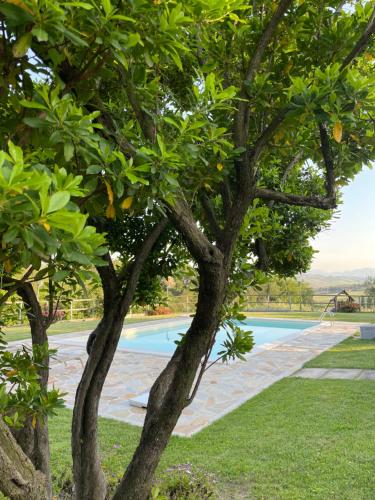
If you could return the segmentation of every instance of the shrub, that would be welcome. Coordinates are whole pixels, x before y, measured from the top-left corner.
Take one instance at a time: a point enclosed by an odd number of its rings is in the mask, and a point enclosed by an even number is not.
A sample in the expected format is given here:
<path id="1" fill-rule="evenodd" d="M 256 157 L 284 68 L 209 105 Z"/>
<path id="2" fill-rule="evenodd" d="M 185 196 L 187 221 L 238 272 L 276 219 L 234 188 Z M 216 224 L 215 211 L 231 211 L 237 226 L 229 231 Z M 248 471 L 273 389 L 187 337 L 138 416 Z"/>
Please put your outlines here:
<path id="1" fill-rule="evenodd" d="M 66 318 L 66 313 L 64 310 L 60 309 L 59 309 L 57 310 L 56 310 L 54 315 L 53 322 L 54 323 L 58 321 L 62 320 Z M 43 307 L 42 312 L 43 316 L 46 318 L 48 317 L 48 309 L 47 307 Z"/>
<path id="2" fill-rule="evenodd" d="M 158 306 L 151 310 L 146 313 L 151 316 L 158 315 L 167 315 L 172 314 L 172 309 L 168 307 L 164 306 Z"/>
<path id="3" fill-rule="evenodd" d="M 151 500 L 204 500 L 209 499 L 214 500 L 219 498 L 215 491 L 214 482 L 213 478 L 203 473 L 194 473 L 190 471 L 189 466 L 179 466 L 164 474 L 152 489 Z"/>

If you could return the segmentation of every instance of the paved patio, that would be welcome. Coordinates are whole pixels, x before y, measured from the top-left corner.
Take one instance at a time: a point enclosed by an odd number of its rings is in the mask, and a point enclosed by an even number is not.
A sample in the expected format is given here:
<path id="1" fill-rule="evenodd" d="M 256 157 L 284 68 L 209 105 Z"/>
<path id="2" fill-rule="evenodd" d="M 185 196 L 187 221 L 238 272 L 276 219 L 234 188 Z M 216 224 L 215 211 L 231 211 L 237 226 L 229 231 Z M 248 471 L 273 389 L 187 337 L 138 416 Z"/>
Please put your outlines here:
<path id="1" fill-rule="evenodd" d="M 304 363 L 358 331 L 359 324 L 337 322 L 333 325 L 327 321 L 318 325 L 255 350 L 248 357 L 246 362 L 239 361 L 226 365 L 218 363 L 209 369 L 203 380 L 193 403 L 183 411 L 174 433 L 181 436 L 191 436 L 239 406 L 277 381 L 292 374 L 301 368 Z M 113 418 L 134 425 L 142 426 L 146 410 L 129 405 L 129 400 L 142 393 L 148 391 L 156 378 L 168 361 L 168 357 L 139 353 L 132 353 L 119 349 L 116 355 L 103 390 L 99 412 L 101 416 Z M 86 360 L 85 341 L 90 332 L 81 332 L 51 337 L 50 347 L 58 349 L 57 359 L 51 362 L 50 383 L 60 388 L 63 392 L 67 392 L 66 405 L 71 408 L 74 402 L 75 391 Z M 186 323 L 186 317 L 179 321 Z"/>

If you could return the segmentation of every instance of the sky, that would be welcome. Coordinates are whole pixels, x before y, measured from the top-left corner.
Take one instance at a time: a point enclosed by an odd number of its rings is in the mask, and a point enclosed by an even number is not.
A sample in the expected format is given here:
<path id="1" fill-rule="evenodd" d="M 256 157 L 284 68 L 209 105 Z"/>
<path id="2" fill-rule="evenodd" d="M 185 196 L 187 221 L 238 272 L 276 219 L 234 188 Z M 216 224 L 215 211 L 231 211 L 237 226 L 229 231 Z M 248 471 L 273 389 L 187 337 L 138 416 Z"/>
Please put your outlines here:
<path id="1" fill-rule="evenodd" d="M 338 272 L 368 267 L 375 268 L 375 164 L 372 170 L 366 169 L 356 176 L 353 182 L 343 189 L 343 202 L 338 208 L 337 219 L 333 220 L 329 229 L 322 232 L 312 242 L 314 249 L 320 251 L 315 256 L 311 267 L 311 271 Z"/>

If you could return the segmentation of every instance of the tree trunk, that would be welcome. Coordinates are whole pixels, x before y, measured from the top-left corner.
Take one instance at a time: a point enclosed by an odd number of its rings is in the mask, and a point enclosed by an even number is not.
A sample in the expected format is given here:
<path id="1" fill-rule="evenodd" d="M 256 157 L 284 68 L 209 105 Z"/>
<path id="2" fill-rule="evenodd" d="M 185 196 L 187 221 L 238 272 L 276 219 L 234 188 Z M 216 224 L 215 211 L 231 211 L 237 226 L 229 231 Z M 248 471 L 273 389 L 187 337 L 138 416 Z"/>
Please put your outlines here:
<path id="1" fill-rule="evenodd" d="M 0 416 L 0 491 L 13 500 L 45 500 L 48 496 L 46 485 L 46 478 L 41 472 L 35 469 L 32 463 L 24 453 L 7 427 Z"/>
<path id="2" fill-rule="evenodd" d="M 80 382 L 76 394 L 72 425 L 72 443 L 73 469 L 75 489 L 74 493 L 76 500 L 103 500 L 106 495 L 106 481 L 100 463 L 97 438 L 97 422 L 98 408 L 102 389 L 107 374 L 112 362 L 123 326 L 124 317 L 120 309 L 120 301 L 119 297 L 111 302 L 111 308 L 106 310 L 103 318 L 95 330 L 95 339 Z"/>
<path id="3" fill-rule="evenodd" d="M 219 326 L 221 307 L 224 301 L 226 280 L 226 273 L 222 261 L 209 263 L 200 267 L 200 281 L 199 294 L 196 314 L 183 342 L 176 350 L 171 360 L 155 382 L 150 392 L 146 417 L 140 442 L 131 462 L 128 467 L 114 497 L 114 500 L 146 500 L 149 495 L 155 470 L 181 413 L 187 403 L 194 380 L 202 358 L 209 347 L 212 338 Z"/>
<path id="4" fill-rule="evenodd" d="M 89 355 L 76 395 L 72 425 L 72 449 L 75 496 L 76 500 L 101 500 L 105 498 L 106 492 L 106 481 L 100 465 L 100 459 L 97 438 L 97 424 L 98 408 L 102 389 L 108 372 L 114 357 L 118 342 L 122 331 L 124 319 L 132 303 L 142 268 L 154 245 L 167 225 L 167 219 L 163 218 L 155 224 L 141 245 L 126 275 L 126 286 L 117 275 L 109 254 L 106 256 L 108 267 L 97 267 L 102 281 L 104 298 L 103 317 L 89 340 L 90 344 Z"/>
<path id="5" fill-rule="evenodd" d="M 47 483 L 47 496 L 44 498 L 52 498 L 52 485 L 50 459 L 50 454 L 48 424 L 48 417 L 38 419 L 34 430 L 28 421 L 24 428 L 14 432 L 14 434 L 20 446 L 29 457 L 37 470 L 39 470 L 45 475 Z M 48 341 L 47 330 L 41 308 L 34 290 L 31 284 L 28 283 L 19 288 L 17 292 L 22 299 L 26 309 L 31 331 L 32 343 L 33 347 L 37 346 L 48 345 Z M 44 367 L 39 370 L 39 380 L 41 388 L 46 391 L 48 390 L 49 366 L 49 356 L 43 360 Z"/>

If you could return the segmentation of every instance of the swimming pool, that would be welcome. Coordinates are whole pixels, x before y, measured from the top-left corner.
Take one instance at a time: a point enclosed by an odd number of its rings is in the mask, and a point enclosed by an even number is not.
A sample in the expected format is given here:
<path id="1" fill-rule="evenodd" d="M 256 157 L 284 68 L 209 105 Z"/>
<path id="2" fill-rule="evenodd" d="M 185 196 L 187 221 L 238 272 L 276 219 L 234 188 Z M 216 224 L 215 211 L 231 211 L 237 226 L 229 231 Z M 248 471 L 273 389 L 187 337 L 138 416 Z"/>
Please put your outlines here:
<path id="1" fill-rule="evenodd" d="M 130 351 L 151 353 L 168 355 L 172 355 L 177 345 L 173 342 L 180 339 L 180 333 L 185 333 L 190 324 L 190 320 L 185 321 L 173 322 L 168 321 L 164 324 L 148 325 L 136 328 L 129 328 L 125 330 L 119 342 L 119 347 Z M 281 320 L 253 319 L 249 319 L 245 320 L 242 328 L 253 332 L 255 347 L 263 346 L 272 342 L 278 341 L 288 336 L 319 324 L 317 322 L 309 321 Z M 222 344 L 226 337 L 225 330 L 219 330 L 211 357 L 215 358 L 218 352 L 222 350 Z"/>

